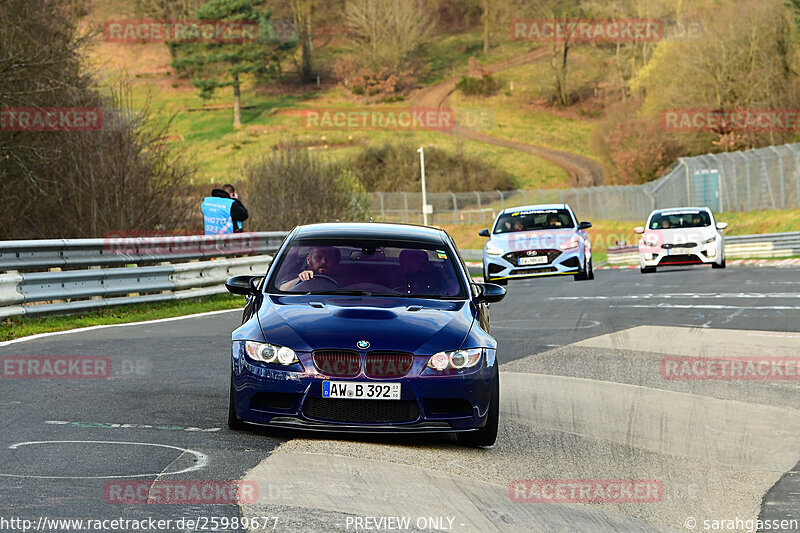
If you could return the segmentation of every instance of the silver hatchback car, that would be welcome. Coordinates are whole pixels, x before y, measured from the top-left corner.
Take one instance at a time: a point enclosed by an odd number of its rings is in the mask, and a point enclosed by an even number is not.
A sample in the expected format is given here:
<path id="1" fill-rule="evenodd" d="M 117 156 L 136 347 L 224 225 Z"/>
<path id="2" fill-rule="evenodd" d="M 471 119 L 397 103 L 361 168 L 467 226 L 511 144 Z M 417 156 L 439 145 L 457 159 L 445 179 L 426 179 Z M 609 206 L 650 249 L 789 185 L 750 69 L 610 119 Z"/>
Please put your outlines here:
<path id="1" fill-rule="evenodd" d="M 568 204 L 545 204 L 507 208 L 499 214 L 491 230 L 480 230 L 479 235 L 490 238 L 483 249 L 483 269 L 485 281 L 498 284 L 506 284 L 508 280 L 542 276 L 573 275 L 575 280 L 594 280 L 590 239 L 586 230 L 592 226 L 590 222 L 579 222 Z"/>

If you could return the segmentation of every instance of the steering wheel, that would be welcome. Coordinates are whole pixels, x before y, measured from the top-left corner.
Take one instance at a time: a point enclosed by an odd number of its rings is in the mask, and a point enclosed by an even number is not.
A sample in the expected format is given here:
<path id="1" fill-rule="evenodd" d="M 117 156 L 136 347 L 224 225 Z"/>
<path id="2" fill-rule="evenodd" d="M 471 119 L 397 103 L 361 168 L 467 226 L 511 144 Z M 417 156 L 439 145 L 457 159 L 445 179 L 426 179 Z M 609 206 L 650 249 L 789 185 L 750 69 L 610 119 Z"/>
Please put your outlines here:
<path id="1" fill-rule="evenodd" d="M 306 281 L 301 281 L 294 286 L 294 289 L 311 290 L 323 290 L 333 288 L 339 288 L 340 286 L 333 278 L 327 275 L 319 274 L 315 274 L 314 277 Z"/>

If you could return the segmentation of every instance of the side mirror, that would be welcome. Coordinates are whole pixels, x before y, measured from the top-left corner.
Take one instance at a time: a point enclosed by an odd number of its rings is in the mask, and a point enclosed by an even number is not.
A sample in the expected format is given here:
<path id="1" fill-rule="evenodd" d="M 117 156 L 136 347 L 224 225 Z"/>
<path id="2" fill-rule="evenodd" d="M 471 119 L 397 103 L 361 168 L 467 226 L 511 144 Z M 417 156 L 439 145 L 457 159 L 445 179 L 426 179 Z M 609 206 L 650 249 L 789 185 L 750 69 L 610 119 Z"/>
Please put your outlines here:
<path id="1" fill-rule="evenodd" d="M 579 230 L 583 230 L 588 229 L 592 227 L 592 223 L 587 221 L 581 221 L 579 224 L 578 228 Z"/>
<path id="2" fill-rule="evenodd" d="M 229 278 L 225 283 L 225 287 L 230 293 L 240 295 L 247 296 L 256 294 L 258 290 L 256 287 L 257 282 L 262 278 L 258 276 L 240 275 Z"/>
<path id="3" fill-rule="evenodd" d="M 490 283 L 483 283 L 475 285 L 479 286 L 480 292 L 476 299 L 478 303 L 493 303 L 501 301 L 506 296 L 506 289 L 498 285 Z"/>
<path id="4" fill-rule="evenodd" d="M 728 223 L 724 222 L 719 222 L 716 224 L 716 228 L 720 230 L 723 230 L 727 228 L 728 227 Z"/>
<path id="5" fill-rule="evenodd" d="M 484 228 L 479 231 L 478 235 L 482 237 L 490 237 L 490 234 L 488 229 Z"/>
<path id="6" fill-rule="evenodd" d="M 638 226 L 634 228 L 634 232 L 637 234 L 643 234 L 645 230 L 643 226 Z"/>

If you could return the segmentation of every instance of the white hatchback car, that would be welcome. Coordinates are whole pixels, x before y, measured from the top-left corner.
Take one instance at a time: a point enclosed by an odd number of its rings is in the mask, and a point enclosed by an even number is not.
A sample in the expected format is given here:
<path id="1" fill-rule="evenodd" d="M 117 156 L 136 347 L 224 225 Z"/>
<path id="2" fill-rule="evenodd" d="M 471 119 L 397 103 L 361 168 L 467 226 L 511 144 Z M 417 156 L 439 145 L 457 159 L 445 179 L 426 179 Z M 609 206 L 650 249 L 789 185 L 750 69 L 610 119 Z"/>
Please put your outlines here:
<path id="1" fill-rule="evenodd" d="M 646 226 L 635 227 L 635 232 L 642 235 L 639 245 L 640 268 L 642 273 L 655 272 L 658 266 L 670 266 L 704 264 L 711 264 L 713 268 L 725 268 L 724 237 L 722 231 L 729 225 L 723 222 L 717 223 L 711 210 L 705 207 L 685 207 L 656 210 L 649 215 Z"/>

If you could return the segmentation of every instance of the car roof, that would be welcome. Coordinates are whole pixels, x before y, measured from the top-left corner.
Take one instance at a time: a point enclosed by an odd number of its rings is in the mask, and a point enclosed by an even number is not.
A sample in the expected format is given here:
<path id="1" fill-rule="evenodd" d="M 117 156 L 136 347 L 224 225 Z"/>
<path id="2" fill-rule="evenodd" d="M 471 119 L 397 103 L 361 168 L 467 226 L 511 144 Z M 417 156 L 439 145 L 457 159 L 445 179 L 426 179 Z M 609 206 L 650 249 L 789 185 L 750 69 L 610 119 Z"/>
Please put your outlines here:
<path id="1" fill-rule="evenodd" d="M 693 210 L 701 211 L 705 211 L 711 213 L 713 212 L 707 207 L 675 207 L 671 208 L 666 208 L 654 210 L 651 214 L 660 214 L 673 212 L 690 211 L 695 211 Z"/>
<path id="2" fill-rule="evenodd" d="M 502 211 L 501 214 L 511 213 L 519 211 L 537 210 L 544 209 L 562 209 L 566 208 L 569 209 L 569 205 L 562 203 L 556 204 L 535 204 L 522 206 L 512 207 L 507 208 Z"/>
<path id="3" fill-rule="evenodd" d="M 444 231 L 440 229 L 424 226 L 408 224 L 369 222 L 362 223 L 354 222 L 338 222 L 336 223 L 322 223 L 299 226 L 295 229 L 293 239 L 318 238 L 358 238 L 383 239 L 407 241 L 416 241 L 437 244 L 447 243 Z"/>

